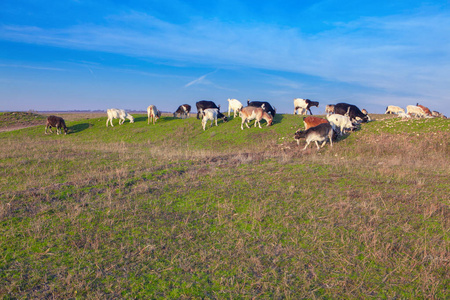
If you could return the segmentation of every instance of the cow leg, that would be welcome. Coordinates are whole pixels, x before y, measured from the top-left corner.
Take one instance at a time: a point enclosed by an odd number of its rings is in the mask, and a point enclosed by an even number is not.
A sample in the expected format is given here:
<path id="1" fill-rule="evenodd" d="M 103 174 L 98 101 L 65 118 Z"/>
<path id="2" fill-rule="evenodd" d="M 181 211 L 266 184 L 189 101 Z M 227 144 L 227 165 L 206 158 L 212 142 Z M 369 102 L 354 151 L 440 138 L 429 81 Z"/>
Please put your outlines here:
<path id="1" fill-rule="evenodd" d="M 320 150 L 320 148 L 318 142 L 319 141 L 315 141 L 315 143 L 317 147 L 318 150 Z"/>
<path id="2" fill-rule="evenodd" d="M 248 129 L 249 128 L 250 128 L 248 124 L 248 120 L 246 119 L 245 123 Z"/>
<path id="3" fill-rule="evenodd" d="M 217 119 L 216 117 L 215 122 L 215 126 L 218 126 Z M 212 122 L 211 121 L 211 123 L 212 123 Z"/>

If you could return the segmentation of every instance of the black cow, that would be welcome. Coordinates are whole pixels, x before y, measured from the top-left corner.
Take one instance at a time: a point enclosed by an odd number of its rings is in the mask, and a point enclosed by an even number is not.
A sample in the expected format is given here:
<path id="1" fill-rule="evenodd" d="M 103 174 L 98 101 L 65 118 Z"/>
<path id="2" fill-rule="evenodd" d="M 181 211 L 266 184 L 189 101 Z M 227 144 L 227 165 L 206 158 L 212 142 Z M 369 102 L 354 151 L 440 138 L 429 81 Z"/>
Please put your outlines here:
<path id="1" fill-rule="evenodd" d="M 362 119 L 362 122 L 367 122 L 370 120 L 369 116 L 361 112 L 361 111 L 357 106 L 345 103 L 339 103 L 335 105 L 334 109 L 334 113 L 337 114 L 343 115 L 347 115 L 349 116 L 351 121 L 353 122 L 357 121 L 356 119 L 357 117 Z"/>
<path id="2" fill-rule="evenodd" d="M 189 114 L 191 110 L 191 106 L 188 104 L 182 104 L 184 105 L 180 105 L 176 111 L 173 114 L 174 117 L 177 117 L 177 114 L 180 114 L 181 119 L 183 116 L 188 117 Z"/>
<path id="3" fill-rule="evenodd" d="M 199 114 L 203 113 L 204 108 L 205 109 L 212 108 L 217 108 L 218 110 L 218 118 L 224 119 L 222 120 L 225 122 L 227 122 L 227 117 L 221 113 L 220 112 L 220 105 L 218 106 L 212 101 L 205 100 L 201 100 L 201 101 L 196 102 L 197 114 L 197 119 L 201 119 L 199 118 Z"/>
<path id="4" fill-rule="evenodd" d="M 261 107 L 265 110 L 264 111 L 271 114 L 274 119 L 276 112 L 276 110 L 270 104 L 270 103 L 263 101 L 253 101 L 247 100 L 247 105 L 250 106 L 257 107 Z M 264 104 L 264 108 L 263 106 Z"/>

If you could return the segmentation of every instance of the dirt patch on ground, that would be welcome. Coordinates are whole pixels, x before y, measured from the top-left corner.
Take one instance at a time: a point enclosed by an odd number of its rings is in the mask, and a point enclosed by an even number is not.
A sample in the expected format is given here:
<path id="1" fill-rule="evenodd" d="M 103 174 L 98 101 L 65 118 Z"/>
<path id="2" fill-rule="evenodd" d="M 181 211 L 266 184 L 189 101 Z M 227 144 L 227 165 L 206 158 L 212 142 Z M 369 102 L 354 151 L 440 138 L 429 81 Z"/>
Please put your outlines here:
<path id="1" fill-rule="evenodd" d="M 0 132 L 6 131 L 10 131 L 39 125 L 45 125 L 46 116 L 41 115 L 36 113 L 30 112 L 6 112 L 1 114 L 0 115 Z"/>

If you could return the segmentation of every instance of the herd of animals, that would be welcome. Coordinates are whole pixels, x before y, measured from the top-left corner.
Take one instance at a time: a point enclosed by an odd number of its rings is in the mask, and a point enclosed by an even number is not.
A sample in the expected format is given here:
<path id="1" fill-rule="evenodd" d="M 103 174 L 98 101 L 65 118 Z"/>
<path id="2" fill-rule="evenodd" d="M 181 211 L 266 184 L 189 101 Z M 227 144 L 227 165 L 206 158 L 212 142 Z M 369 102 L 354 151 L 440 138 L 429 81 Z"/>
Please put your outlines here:
<path id="1" fill-rule="evenodd" d="M 293 136 L 299 146 L 300 139 L 305 138 L 306 144 L 303 150 L 306 150 L 311 142 L 315 142 L 318 149 L 324 146 L 328 140 L 331 146 L 334 135 L 342 135 L 349 131 L 355 130 L 359 124 L 370 121 L 370 117 L 365 109 L 360 110 L 357 106 L 345 103 L 340 103 L 333 105 L 326 105 L 326 119 L 313 116 L 310 108 L 313 106 L 318 107 L 320 102 L 313 101 L 306 99 L 296 98 L 294 101 L 294 114 L 307 115 L 308 110 L 311 116 L 303 118 L 305 130 L 298 129 Z M 220 112 L 220 105 L 218 106 L 212 101 L 203 100 L 196 102 L 197 114 L 197 119 L 201 119 L 202 127 L 204 131 L 209 120 L 212 127 L 214 121 L 217 127 L 217 120 L 221 119 L 226 123 L 232 110 L 235 118 L 237 113 L 241 119 L 241 130 L 244 124 L 249 128 L 248 121 L 255 120 L 254 126 L 262 128 L 260 122 L 263 118 L 268 126 L 272 125 L 277 110 L 269 102 L 261 101 L 252 101 L 248 100 L 245 108 L 240 101 L 234 99 L 228 99 L 228 117 Z M 397 106 L 387 106 L 385 114 L 395 114 L 403 119 L 414 117 L 421 118 L 446 117 L 438 112 L 430 110 L 422 105 L 417 104 L 415 105 L 408 105 L 405 110 Z M 131 123 L 134 123 L 134 117 L 122 109 L 118 109 L 113 108 L 107 110 L 107 116 L 106 127 L 113 126 L 113 119 L 119 119 L 119 125 L 122 125 L 127 118 Z M 63 118 L 51 115 L 46 120 L 45 135 L 48 129 L 53 132 L 51 128 L 55 127 L 59 135 L 63 129 L 65 134 L 67 134 L 68 129 Z M 157 120 L 161 117 L 161 112 L 157 109 L 155 105 L 151 105 L 147 108 L 148 124 L 155 124 Z M 191 110 L 190 104 L 183 104 L 173 113 L 173 117 L 188 118 Z"/>

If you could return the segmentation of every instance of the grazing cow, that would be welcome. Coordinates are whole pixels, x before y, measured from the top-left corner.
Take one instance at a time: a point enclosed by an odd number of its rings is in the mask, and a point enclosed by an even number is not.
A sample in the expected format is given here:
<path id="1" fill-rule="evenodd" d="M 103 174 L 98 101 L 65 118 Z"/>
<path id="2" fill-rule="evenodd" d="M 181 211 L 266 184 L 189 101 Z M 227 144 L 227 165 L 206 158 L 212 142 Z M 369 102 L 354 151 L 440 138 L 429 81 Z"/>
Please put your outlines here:
<path id="1" fill-rule="evenodd" d="M 308 128 L 314 127 L 320 124 L 325 123 L 329 123 L 329 121 L 325 119 L 317 117 L 312 116 L 308 116 L 303 119 L 303 122 L 305 126 L 305 130 L 310 129 Z"/>
<path id="2" fill-rule="evenodd" d="M 134 119 L 132 115 L 129 114 L 122 109 L 110 108 L 112 109 L 107 109 L 107 112 L 108 118 L 106 122 L 106 127 L 108 127 L 108 122 L 110 122 L 111 126 L 114 127 L 112 120 L 115 119 L 119 119 L 119 125 L 121 125 L 124 123 L 125 119 L 129 119 L 130 121 L 130 123 L 134 123 Z"/>
<path id="3" fill-rule="evenodd" d="M 54 127 L 57 129 L 57 134 L 58 136 L 61 132 L 62 127 L 64 129 L 64 133 L 66 136 L 68 129 L 63 118 L 56 116 L 52 115 L 47 117 L 45 132 L 46 135 L 48 127 L 50 129 L 50 133 L 54 133 L 53 132 L 51 128 Z"/>
<path id="4" fill-rule="evenodd" d="M 407 114 L 411 116 L 413 116 L 413 115 L 420 118 L 421 117 L 425 117 L 426 115 L 422 108 L 418 106 L 410 105 L 409 104 L 406 108 L 407 110 Z"/>
<path id="5" fill-rule="evenodd" d="M 427 107 L 420 105 L 417 103 L 416 106 L 420 107 L 422 109 L 426 116 L 432 116 L 432 115 L 431 111 Z"/>
<path id="6" fill-rule="evenodd" d="M 399 114 L 401 112 L 405 113 L 405 110 L 402 108 L 397 106 L 391 105 L 389 105 L 386 109 L 385 114 Z"/>
<path id="7" fill-rule="evenodd" d="M 304 113 L 306 116 L 308 110 L 311 116 L 312 114 L 310 107 L 313 106 L 317 107 L 319 106 L 319 102 L 309 100 L 309 99 L 296 98 L 295 100 L 294 98 L 294 105 L 295 109 L 294 110 L 294 114 L 299 114 L 303 115 Z M 297 112 L 300 110 L 300 113 Z"/>
<path id="8" fill-rule="evenodd" d="M 350 117 L 337 114 L 327 115 L 327 119 L 330 123 L 334 131 L 340 135 L 344 135 L 343 134 L 346 128 L 350 130 L 355 128 L 350 119 Z"/>
<path id="9" fill-rule="evenodd" d="M 327 115 L 335 113 L 334 112 L 334 107 L 336 106 L 332 105 L 326 105 L 326 107 L 325 111 Z"/>
<path id="10" fill-rule="evenodd" d="M 248 106 L 257 107 L 263 107 L 264 111 L 271 114 L 274 119 L 276 112 L 276 111 L 275 107 L 272 107 L 271 104 L 265 101 L 253 101 L 247 100 L 247 104 Z M 264 104 L 264 108 L 263 106 Z"/>
<path id="11" fill-rule="evenodd" d="M 149 125 L 151 119 L 153 124 L 154 125 L 158 118 L 159 119 L 161 116 L 161 112 L 157 109 L 155 105 L 151 105 L 147 107 L 148 123 Z"/>
<path id="12" fill-rule="evenodd" d="M 263 119 L 267 122 L 266 126 L 270 126 L 273 122 L 273 118 L 270 114 L 263 110 L 265 105 L 263 103 L 263 107 L 258 107 L 250 106 L 242 108 L 240 112 L 239 111 L 239 115 L 242 119 L 241 126 L 241 130 L 244 130 L 243 125 L 245 123 L 248 129 L 249 128 L 248 121 L 255 119 L 255 128 L 257 124 L 261 129 L 260 121 Z"/>
<path id="13" fill-rule="evenodd" d="M 236 113 L 240 113 L 239 112 L 243 107 L 242 103 L 236 99 L 228 99 L 229 104 L 228 109 L 228 117 L 230 117 L 230 111 L 233 110 L 234 114 L 234 118 L 236 117 Z"/>
<path id="14" fill-rule="evenodd" d="M 329 123 L 323 123 L 316 126 L 312 127 L 305 131 L 299 130 L 295 133 L 294 138 L 299 146 L 300 138 L 306 138 L 306 146 L 301 150 L 305 150 L 311 142 L 315 142 L 318 150 L 320 149 L 318 143 L 318 142 L 322 142 L 321 148 L 325 145 L 327 140 L 329 140 L 332 147 L 333 130 L 332 127 Z"/>
<path id="15" fill-rule="evenodd" d="M 206 128 L 206 124 L 208 120 L 211 120 L 211 124 L 210 127 L 212 127 L 213 121 L 215 121 L 215 125 L 218 126 L 217 121 L 218 117 L 219 119 L 221 114 L 222 116 L 224 115 L 219 112 L 218 108 L 210 108 L 206 109 L 203 109 L 202 112 L 202 127 L 204 131 Z"/>
<path id="16" fill-rule="evenodd" d="M 180 114 L 180 116 L 182 119 L 184 115 L 186 119 L 188 117 L 191 110 L 191 106 L 188 104 L 183 104 L 182 106 L 181 104 L 173 114 L 174 119 L 176 116 L 177 118 L 177 114 Z"/>
<path id="17" fill-rule="evenodd" d="M 213 101 L 204 100 L 196 102 L 197 112 L 197 119 L 199 119 L 199 114 L 201 114 L 204 109 L 213 108 L 217 108 L 219 113 L 220 111 L 220 104 L 218 107 Z M 226 121 L 228 120 L 226 116 L 220 113 L 218 116 L 218 117 L 223 119 L 224 122 L 228 122 Z"/>
<path id="18" fill-rule="evenodd" d="M 368 122 L 370 119 L 368 115 L 367 114 L 363 114 L 359 108 L 357 106 L 345 103 L 339 103 L 335 105 L 335 109 L 334 113 L 337 114 L 343 115 L 347 115 L 349 116 L 351 121 L 357 121 L 357 117 L 358 118 L 362 119 L 362 122 Z"/>

